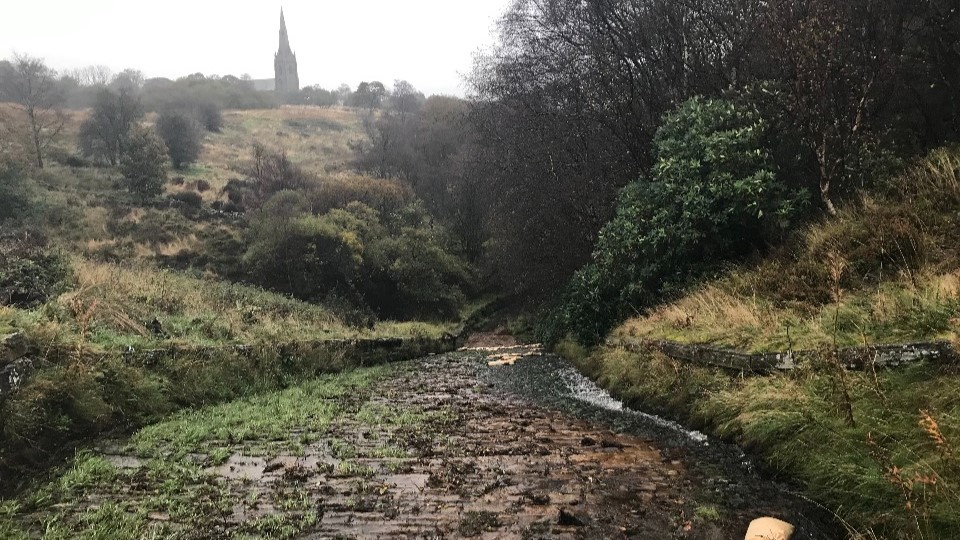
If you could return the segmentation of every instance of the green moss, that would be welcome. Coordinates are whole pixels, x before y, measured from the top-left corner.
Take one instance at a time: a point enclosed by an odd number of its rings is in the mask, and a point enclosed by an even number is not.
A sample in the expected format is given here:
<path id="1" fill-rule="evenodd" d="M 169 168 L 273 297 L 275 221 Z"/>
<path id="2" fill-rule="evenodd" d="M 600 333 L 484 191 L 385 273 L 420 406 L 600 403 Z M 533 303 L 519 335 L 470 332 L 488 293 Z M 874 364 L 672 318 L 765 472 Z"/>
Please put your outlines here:
<path id="1" fill-rule="evenodd" d="M 136 453 L 146 456 L 158 456 L 167 454 L 182 455 L 189 453 L 205 453 L 225 442 L 236 443 L 254 439 L 274 442 L 278 448 L 292 449 L 299 442 L 291 436 L 295 429 L 305 433 L 322 434 L 336 417 L 343 412 L 343 404 L 337 399 L 349 395 L 355 396 L 384 375 L 388 368 L 374 368 L 348 372 L 344 374 L 324 377 L 287 390 L 239 399 L 225 404 L 180 413 L 165 421 L 142 429 L 133 436 L 130 445 Z"/>

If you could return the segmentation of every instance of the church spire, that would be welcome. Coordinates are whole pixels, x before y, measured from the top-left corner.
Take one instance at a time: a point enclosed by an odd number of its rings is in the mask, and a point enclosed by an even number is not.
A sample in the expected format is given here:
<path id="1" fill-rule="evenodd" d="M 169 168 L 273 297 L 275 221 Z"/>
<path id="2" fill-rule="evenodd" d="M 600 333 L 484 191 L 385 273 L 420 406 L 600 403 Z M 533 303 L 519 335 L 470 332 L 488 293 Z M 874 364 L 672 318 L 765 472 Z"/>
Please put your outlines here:
<path id="1" fill-rule="evenodd" d="M 289 42 L 288 34 L 283 10 L 281 6 L 280 27 L 280 31 L 279 35 L 280 39 L 279 46 L 279 51 L 285 52 L 289 51 L 292 52 Z"/>
<path id="2" fill-rule="evenodd" d="M 289 96 L 299 91 L 299 80 L 296 55 L 293 52 L 290 45 L 283 9 L 281 8 L 279 39 L 279 48 L 274 58 L 275 76 L 275 91 L 282 96 Z"/>

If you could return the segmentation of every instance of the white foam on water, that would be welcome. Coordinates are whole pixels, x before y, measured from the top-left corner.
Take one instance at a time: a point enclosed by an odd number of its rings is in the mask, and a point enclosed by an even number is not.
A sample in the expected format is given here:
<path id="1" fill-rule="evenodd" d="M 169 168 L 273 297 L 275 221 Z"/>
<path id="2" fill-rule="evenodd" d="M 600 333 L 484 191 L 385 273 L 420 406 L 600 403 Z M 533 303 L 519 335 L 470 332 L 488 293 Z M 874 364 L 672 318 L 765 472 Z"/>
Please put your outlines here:
<path id="1" fill-rule="evenodd" d="M 686 429 L 678 423 L 647 413 L 626 408 L 622 402 L 616 399 L 589 379 L 572 367 L 566 367 L 560 371 L 559 375 L 566 385 L 572 396 L 579 400 L 608 410 L 636 415 L 660 426 L 682 434 L 695 442 L 705 445 L 709 445 L 707 436 L 698 431 Z"/>

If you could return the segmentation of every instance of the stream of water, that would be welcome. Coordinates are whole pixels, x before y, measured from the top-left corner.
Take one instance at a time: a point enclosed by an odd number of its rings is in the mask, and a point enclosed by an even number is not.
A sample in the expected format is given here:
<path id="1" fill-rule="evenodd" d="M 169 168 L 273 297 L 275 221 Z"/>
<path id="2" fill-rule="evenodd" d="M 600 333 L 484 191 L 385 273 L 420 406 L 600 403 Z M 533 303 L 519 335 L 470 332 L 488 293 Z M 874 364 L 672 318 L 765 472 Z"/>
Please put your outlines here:
<path id="1" fill-rule="evenodd" d="M 582 374 L 569 362 L 555 355 L 524 357 L 514 365 L 484 369 L 484 377 L 502 391 L 521 397 L 542 406 L 561 410 L 582 419 L 616 431 L 647 439 L 657 446 L 667 459 L 682 459 L 688 468 L 702 476 L 704 484 L 712 487 L 731 507 L 748 506 L 752 501 L 779 500 L 788 508 L 795 508 L 790 521 L 799 527 L 794 539 L 838 538 L 837 529 L 828 513 L 795 494 L 791 487 L 758 470 L 740 448 L 658 416 L 629 408 Z"/>

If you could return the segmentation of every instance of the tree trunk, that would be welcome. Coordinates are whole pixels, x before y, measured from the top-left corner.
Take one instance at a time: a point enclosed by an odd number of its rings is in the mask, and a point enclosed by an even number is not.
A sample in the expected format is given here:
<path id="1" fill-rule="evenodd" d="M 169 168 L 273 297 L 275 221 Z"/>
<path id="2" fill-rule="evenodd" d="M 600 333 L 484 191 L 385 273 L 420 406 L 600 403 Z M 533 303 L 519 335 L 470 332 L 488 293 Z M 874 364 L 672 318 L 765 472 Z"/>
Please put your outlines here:
<path id="1" fill-rule="evenodd" d="M 43 169 L 44 165 L 42 157 L 42 147 L 40 139 L 40 129 L 37 123 L 35 112 L 32 108 L 28 108 L 28 116 L 30 120 L 38 168 Z"/>
<path id="2" fill-rule="evenodd" d="M 820 189 L 821 199 L 829 216 L 837 216 L 837 211 L 830 197 L 830 181 L 826 179 L 822 179 L 820 183 Z"/>
<path id="3" fill-rule="evenodd" d="M 836 216 L 837 212 L 835 207 L 830 197 L 830 189 L 833 176 L 831 169 L 828 163 L 829 158 L 828 147 L 829 147 L 827 134 L 824 132 L 816 151 L 820 175 L 820 184 L 819 184 L 821 200 L 827 212 L 831 216 Z"/>

